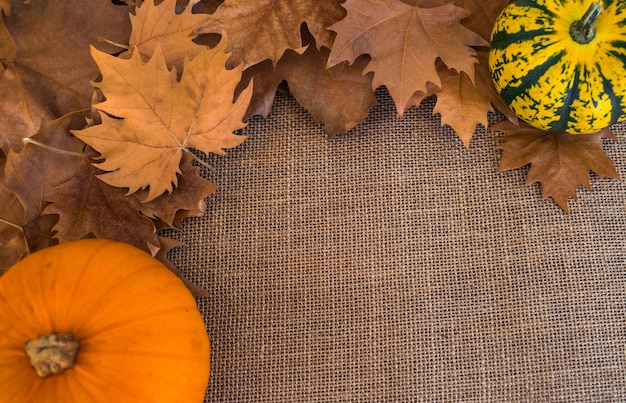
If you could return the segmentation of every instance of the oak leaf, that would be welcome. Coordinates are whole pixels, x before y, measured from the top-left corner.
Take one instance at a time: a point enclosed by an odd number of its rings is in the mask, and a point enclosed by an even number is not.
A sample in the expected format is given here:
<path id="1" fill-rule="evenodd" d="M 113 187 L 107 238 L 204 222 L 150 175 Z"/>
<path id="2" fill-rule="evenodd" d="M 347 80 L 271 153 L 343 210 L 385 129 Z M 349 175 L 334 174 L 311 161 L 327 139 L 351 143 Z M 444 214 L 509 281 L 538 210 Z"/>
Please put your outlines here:
<path id="1" fill-rule="evenodd" d="M 275 65 L 287 49 L 297 50 L 302 48 L 301 26 L 304 22 L 315 39 L 318 47 L 331 47 L 334 35 L 327 28 L 344 17 L 345 13 L 338 0 L 318 0 L 314 1 L 296 0 L 260 0 L 251 2 L 246 0 L 226 0 L 217 9 L 198 29 L 197 33 L 217 33 L 226 32 L 229 39 L 228 51 L 233 53 L 228 63 L 229 68 L 241 63 L 244 69 L 268 59 Z"/>
<path id="2" fill-rule="evenodd" d="M 463 21 L 463 24 L 468 28 L 482 36 L 485 40 L 490 41 L 491 39 L 491 35 L 495 21 L 502 11 L 510 2 L 510 0 L 491 0 L 487 1 L 483 0 L 456 0 L 455 4 L 466 9 L 470 12 L 470 16 Z"/>
<path id="3" fill-rule="evenodd" d="M 88 45 L 96 43 L 99 36 L 122 44 L 127 40 L 130 30 L 128 15 L 129 8 L 125 6 L 114 6 L 110 0 L 95 0 L 89 2 L 89 7 L 79 6 L 75 2 L 60 0 L 49 0 L 26 3 L 14 1 L 11 8 L 11 16 L 3 18 L 10 36 L 13 55 L 0 54 L 1 61 L 6 70 L 0 78 L 0 148 L 6 152 L 10 148 L 18 151 L 23 147 L 22 138 L 34 135 L 43 122 L 52 120 L 73 111 L 88 108 L 93 90 L 90 81 L 97 76 L 97 67 L 90 58 Z M 104 51 L 115 52 L 120 49 L 105 43 L 98 43 L 98 47 Z"/>
<path id="4" fill-rule="evenodd" d="M 541 183 L 543 198 L 552 198 L 560 207 L 569 213 L 568 198 L 572 197 L 576 201 L 576 189 L 582 185 L 590 190 L 589 172 L 593 170 L 598 176 L 619 179 L 619 175 L 615 169 L 612 161 L 602 148 L 602 138 L 616 139 L 609 128 L 600 132 L 586 135 L 573 135 L 565 133 L 542 131 L 526 125 L 519 127 L 508 121 L 503 121 L 491 127 L 508 134 L 498 138 L 501 142 L 497 147 L 504 151 L 501 158 L 500 171 L 515 169 L 530 164 L 526 182 L 527 185 L 537 182 Z"/>
<path id="5" fill-rule="evenodd" d="M 132 28 L 129 40 L 129 47 L 142 54 L 146 59 L 151 58 L 158 44 L 164 56 L 168 67 L 175 66 L 178 72 L 182 71 L 185 57 L 192 59 L 204 48 L 192 41 L 198 36 L 193 32 L 198 24 L 207 18 L 203 14 L 192 14 L 192 7 L 188 6 L 180 13 L 176 13 L 176 0 L 165 0 L 157 5 L 154 4 L 154 0 L 146 0 L 141 6 L 137 8 L 135 14 L 129 15 Z"/>
<path id="6" fill-rule="evenodd" d="M 129 195 L 141 189 L 150 188 L 146 200 L 152 200 L 165 192 L 170 192 L 178 182 L 179 166 L 183 154 L 193 148 L 203 152 L 224 155 L 225 149 L 235 147 L 247 138 L 232 133 L 246 126 L 242 121 L 251 95 L 251 88 L 244 90 L 236 101 L 232 102 L 234 89 L 241 77 L 241 69 L 225 70 L 224 64 L 229 55 L 224 52 L 226 46 L 224 38 L 216 48 L 204 50 L 186 64 L 179 82 L 174 71 L 168 70 L 158 45 L 151 60 L 144 62 L 140 54 L 135 50 L 130 59 L 116 58 L 93 49 L 92 54 L 102 73 L 102 81 L 95 84 L 103 93 L 106 100 L 94 106 L 103 112 L 102 123 L 72 133 L 99 152 L 103 161 L 96 163 L 97 167 L 107 172 L 97 176 L 111 186 L 127 188 Z"/>
<path id="7" fill-rule="evenodd" d="M 343 6 L 347 11 L 347 17 L 328 28 L 337 33 L 329 58 L 329 67 L 347 59 L 351 64 L 360 55 L 369 54 L 372 60 L 364 72 L 374 71 L 373 87 L 386 86 L 396 105 L 396 109 L 401 116 L 410 105 L 409 101 L 416 91 L 427 92 L 429 81 L 441 88 L 441 80 L 436 68 L 436 59 L 441 59 L 446 66 L 459 72 L 465 72 L 472 81 L 474 80 L 474 66 L 477 61 L 475 50 L 470 46 L 487 46 L 488 42 L 477 34 L 463 26 L 460 21 L 470 15 L 468 11 L 451 3 L 436 7 L 426 8 L 409 5 L 398 0 L 388 0 L 383 2 L 375 0 L 347 0 Z"/>

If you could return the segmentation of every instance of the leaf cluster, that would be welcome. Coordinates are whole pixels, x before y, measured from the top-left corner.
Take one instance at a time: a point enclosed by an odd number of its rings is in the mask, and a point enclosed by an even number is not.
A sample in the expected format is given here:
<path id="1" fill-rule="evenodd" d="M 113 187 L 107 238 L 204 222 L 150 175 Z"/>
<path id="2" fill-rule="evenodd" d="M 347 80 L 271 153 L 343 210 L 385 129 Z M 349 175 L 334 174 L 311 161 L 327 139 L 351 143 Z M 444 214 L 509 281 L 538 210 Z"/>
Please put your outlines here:
<path id="1" fill-rule="evenodd" d="M 491 26 L 508 1 L 448 0 L 257 0 L 154 0 L 118 2 L 94 0 L 87 5 L 58 0 L 0 0 L 0 111 L 0 272 L 31 252 L 53 244 L 86 237 L 102 237 L 130 243 L 160 258 L 176 272 L 165 255 L 177 242 L 158 235 L 161 228 L 177 228 L 185 218 L 204 214 L 206 199 L 218 186 L 204 178 L 212 168 L 204 161 L 207 154 L 223 155 L 246 140 L 238 134 L 252 115 L 269 116 L 276 91 L 285 89 L 324 127 L 329 136 L 345 133 L 365 120 L 376 101 L 375 89 L 386 86 L 400 116 L 427 97 L 437 97 L 433 113 L 441 115 L 441 123 L 452 127 L 467 148 L 478 125 L 486 126 L 494 105 L 509 121 L 493 127 L 510 135 L 502 137 L 502 171 L 530 164 L 529 180 L 543 183 L 545 196 L 550 196 L 565 210 L 578 185 L 588 185 L 589 170 L 610 177 L 618 177 L 608 157 L 602 152 L 601 141 L 608 132 L 582 138 L 542 132 L 520 125 L 494 89 L 487 64 Z"/>

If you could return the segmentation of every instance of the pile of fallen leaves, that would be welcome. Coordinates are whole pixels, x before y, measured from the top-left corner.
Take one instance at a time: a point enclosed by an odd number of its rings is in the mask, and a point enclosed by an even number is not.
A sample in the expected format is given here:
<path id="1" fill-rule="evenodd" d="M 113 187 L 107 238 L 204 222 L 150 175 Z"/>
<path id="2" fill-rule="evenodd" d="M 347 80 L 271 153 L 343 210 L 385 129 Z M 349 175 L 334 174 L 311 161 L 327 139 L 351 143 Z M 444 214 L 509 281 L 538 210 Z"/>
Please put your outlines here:
<path id="1" fill-rule="evenodd" d="M 609 130 L 593 135 L 579 136 L 542 132 L 520 125 L 494 90 L 487 66 L 490 33 L 495 19 L 508 1 L 456 0 L 275 0 L 129 1 L 0 0 L 0 111 L 0 272 L 27 254 L 53 244 L 90 236 L 118 240 L 142 248 L 169 264 L 165 255 L 177 242 L 157 235 L 160 228 L 177 228 L 184 218 L 203 215 L 206 197 L 218 187 L 200 174 L 206 165 L 197 153 L 222 154 L 246 140 L 239 133 L 251 115 L 268 116 L 277 90 L 283 87 L 324 127 L 329 136 L 345 133 L 363 121 L 376 101 L 374 90 L 386 87 L 400 115 L 429 96 L 437 97 L 433 113 L 441 115 L 441 122 L 452 127 L 467 148 L 478 124 L 486 126 L 493 105 L 508 118 L 492 128 L 508 134 L 501 137 L 503 171 L 531 164 L 527 182 L 542 182 L 544 196 L 553 198 L 564 210 L 579 185 L 589 186 L 589 171 L 616 178 L 617 174 L 609 157 L 602 151 L 602 138 L 612 138 Z"/>

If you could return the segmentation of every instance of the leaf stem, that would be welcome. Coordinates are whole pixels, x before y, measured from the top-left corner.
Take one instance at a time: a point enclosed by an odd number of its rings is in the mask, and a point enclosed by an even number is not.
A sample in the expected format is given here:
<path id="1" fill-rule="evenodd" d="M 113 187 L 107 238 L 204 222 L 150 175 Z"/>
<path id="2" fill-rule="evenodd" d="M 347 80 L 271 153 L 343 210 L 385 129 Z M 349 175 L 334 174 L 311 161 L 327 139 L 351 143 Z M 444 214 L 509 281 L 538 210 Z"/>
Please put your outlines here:
<path id="1" fill-rule="evenodd" d="M 97 40 L 100 42 L 104 42 L 110 44 L 114 46 L 123 49 L 128 50 L 130 49 L 129 46 L 115 42 L 114 42 L 103 37 L 97 37 Z"/>
<path id="2" fill-rule="evenodd" d="M 183 150 L 191 155 L 195 161 L 196 161 L 201 165 L 209 170 L 213 173 L 215 174 L 217 172 L 215 168 L 201 159 L 188 149 L 183 147 Z"/>
<path id="3" fill-rule="evenodd" d="M 23 138 L 23 142 L 27 144 L 30 143 L 37 146 L 45 149 L 51 151 L 66 155 L 79 157 L 83 158 L 87 158 L 85 154 L 61 149 L 45 144 L 31 138 L 26 137 L 28 138 Z"/>
<path id="4" fill-rule="evenodd" d="M 23 233 L 25 233 L 24 232 L 23 228 L 19 225 L 12 222 L 4 219 L 0 217 L 0 223 L 2 223 L 19 230 Z"/>

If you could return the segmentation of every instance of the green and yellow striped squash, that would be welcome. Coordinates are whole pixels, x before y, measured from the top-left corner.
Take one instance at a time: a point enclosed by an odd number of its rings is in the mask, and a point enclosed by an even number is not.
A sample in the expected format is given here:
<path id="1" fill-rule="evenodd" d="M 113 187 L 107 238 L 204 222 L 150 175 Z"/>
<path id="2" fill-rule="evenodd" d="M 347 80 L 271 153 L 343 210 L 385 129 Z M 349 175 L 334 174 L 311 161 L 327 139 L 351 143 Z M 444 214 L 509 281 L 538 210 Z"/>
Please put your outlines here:
<path id="1" fill-rule="evenodd" d="M 626 119 L 626 0 L 513 0 L 502 12 L 496 21 L 492 35 L 489 65 L 495 86 L 515 114 L 524 121 L 540 129 L 578 134 L 593 133 Z"/>

